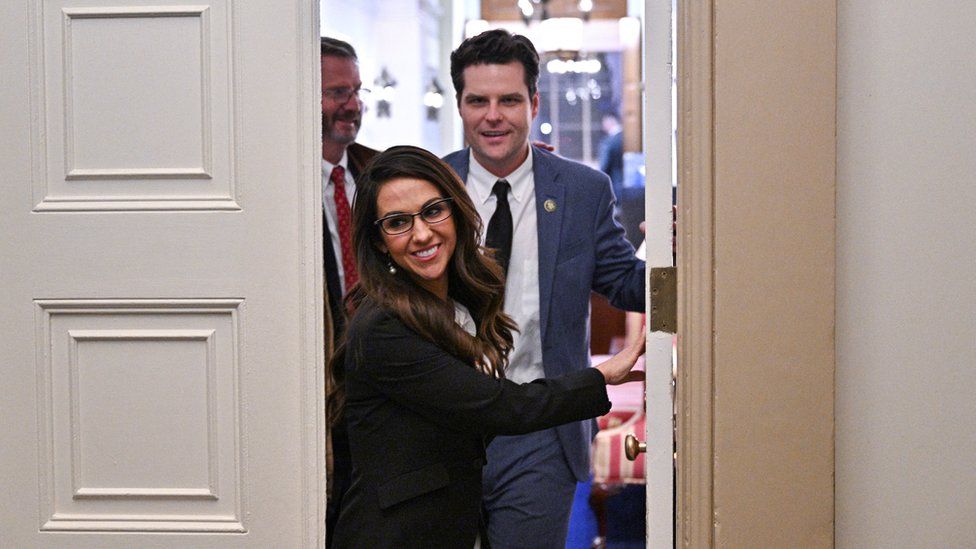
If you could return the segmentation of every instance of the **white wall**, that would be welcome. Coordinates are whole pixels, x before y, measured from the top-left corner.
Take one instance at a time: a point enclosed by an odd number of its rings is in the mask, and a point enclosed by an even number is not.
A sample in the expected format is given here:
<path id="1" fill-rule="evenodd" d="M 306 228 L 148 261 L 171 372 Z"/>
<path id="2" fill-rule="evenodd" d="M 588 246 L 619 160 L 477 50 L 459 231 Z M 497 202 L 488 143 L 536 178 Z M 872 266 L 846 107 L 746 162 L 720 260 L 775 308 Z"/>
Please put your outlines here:
<path id="1" fill-rule="evenodd" d="M 975 2 L 892 2 L 888 0 L 839 0 L 838 5 L 837 356 L 836 387 L 836 545 L 840 547 L 976 547 L 976 90 Z"/>

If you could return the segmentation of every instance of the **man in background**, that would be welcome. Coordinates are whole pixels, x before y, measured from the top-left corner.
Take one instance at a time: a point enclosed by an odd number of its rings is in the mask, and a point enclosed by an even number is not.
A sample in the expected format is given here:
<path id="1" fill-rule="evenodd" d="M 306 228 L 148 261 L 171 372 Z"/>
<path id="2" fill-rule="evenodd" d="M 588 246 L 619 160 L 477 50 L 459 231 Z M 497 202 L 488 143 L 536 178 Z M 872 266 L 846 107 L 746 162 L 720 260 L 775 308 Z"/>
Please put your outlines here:
<path id="1" fill-rule="evenodd" d="M 351 245 L 350 210 L 355 194 L 355 179 L 372 157 L 379 152 L 354 142 L 361 125 L 363 110 L 363 97 L 369 90 L 362 88 L 356 52 L 347 42 L 324 36 L 321 41 L 322 98 L 322 139 L 323 201 L 326 227 L 329 232 L 324 234 L 324 254 L 326 281 L 333 327 L 333 336 L 336 341 L 344 326 L 341 302 L 342 296 L 358 279 Z"/>
<path id="2" fill-rule="evenodd" d="M 321 41 L 322 101 L 322 158 L 323 233 L 325 281 L 328 302 L 326 339 L 332 338 L 327 344 L 337 342 L 345 326 L 342 298 L 346 291 L 358 281 L 351 234 L 351 208 L 355 195 L 355 180 L 368 162 L 378 152 L 355 142 L 362 121 L 363 107 L 362 96 L 369 91 L 362 88 L 356 52 L 351 45 L 338 39 L 323 37 Z M 328 503 L 326 521 L 328 547 L 331 543 L 343 496 L 349 485 L 351 468 L 347 434 L 344 422 L 340 420 L 331 430 L 327 446 Z"/>
<path id="3" fill-rule="evenodd" d="M 604 295 L 616 307 L 633 311 L 644 310 L 645 264 L 636 258 L 621 226 L 614 219 L 614 198 L 607 175 L 529 144 L 529 131 L 539 107 L 537 88 L 539 57 L 528 38 L 494 29 L 464 41 L 451 55 L 451 75 L 468 148 L 444 157 L 463 180 L 486 226 L 485 245 L 497 250 L 496 257 L 506 271 L 505 310 L 519 325 L 506 377 L 520 383 L 589 367 L 589 301 L 591 290 Z M 487 448 L 487 465 L 484 470 L 484 502 L 488 540 L 492 547 L 564 548 L 576 482 L 589 480 L 589 448 L 596 425 L 592 420 L 520 436 L 496 437 Z"/>
<path id="4" fill-rule="evenodd" d="M 623 134 L 619 119 L 614 113 L 608 112 L 603 115 L 601 121 L 602 128 L 606 135 L 600 144 L 598 153 L 600 170 L 607 174 L 610 178 L 615 197 L 619 204 L 623 197 L 624 177 L 623 144 Z"/>

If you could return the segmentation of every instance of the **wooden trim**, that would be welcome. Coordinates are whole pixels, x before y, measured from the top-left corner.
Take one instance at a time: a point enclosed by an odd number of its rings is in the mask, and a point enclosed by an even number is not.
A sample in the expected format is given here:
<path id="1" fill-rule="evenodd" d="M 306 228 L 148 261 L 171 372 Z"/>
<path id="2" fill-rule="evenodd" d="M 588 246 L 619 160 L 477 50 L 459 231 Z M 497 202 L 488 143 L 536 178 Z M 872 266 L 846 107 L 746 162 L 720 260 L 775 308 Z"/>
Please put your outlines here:
<path id="1" fill-rule="evenodd" d="M 677 15 L 679 213 L 678 217 L 679 361 L 676 393 L 677 451 L 677 541 L 682 547 L 751 546 L 830 547 L 833 527 L 833 368 L 835 104 L 835 6 L 833 0 L 797 3 L 773 14 L 759 1 L 724 4 L 680 0 Z"/>
<path id="2" fill-rule="evenodd" d="M 714 269 L 713 54 L 713 3 L 693 0 L 678 0 L 676 16 L 678 139 L 677 144 L 678 184 L 677 249 L 678 279 L 678 361 L 676 387 L 676 538 L 675 547 L 709 547 L 713 545 L 713 385 Z"/>

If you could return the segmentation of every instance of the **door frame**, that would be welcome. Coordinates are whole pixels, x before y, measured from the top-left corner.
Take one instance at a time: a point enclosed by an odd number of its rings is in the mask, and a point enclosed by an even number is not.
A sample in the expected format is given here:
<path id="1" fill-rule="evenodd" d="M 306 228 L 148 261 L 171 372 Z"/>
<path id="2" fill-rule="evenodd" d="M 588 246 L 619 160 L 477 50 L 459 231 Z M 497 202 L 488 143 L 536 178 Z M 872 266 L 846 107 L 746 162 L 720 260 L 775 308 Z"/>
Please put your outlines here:
<path id="1" fill-rule="evenodd" d="M 712 7 L 710 2 L 678 0 L 675 28 L 678 118 L 676 157 L 678 165 L 676 259 L 678 274 L 678 354 L 675 388 L 675 488 L 676 494 L 674 547 L 711 547 L 713 543 L 713 496 L 712 395 L 714 358 L 712 353 L 714 277 L 713 242 L 714 205 L 713 200 L 713 170 Z"/>
<path id="2" fill-rule="evenodd" d="M 679 346 L 676 395 L 676 546 L 832 546 L 834 517 L 834 443 L 833 434 L 835 211 L 836 0 L 812 0 L 769 8 L 767 3 L 756 1 L 725 3 L 677 0 L 678 204 L 678 314 Z"/>
<path id="3" fill-rule="evenodd" d="M 327 351 L 331 356 L 331 338 L 325 338 L 326 320 L 323 243 L 321 176 L 322 133 L 321 118 L 320 0 L 305 0 L 297 5 L 298 15 L 298 102 L 300 115 L 298 126 L 300 182 L 301 203 L 311 206 L 303 209 L 300 221 L 302 253 L 306 270 L 311 272 L 303 281 L 299 297 L 302 310 L 302 342 L 300 360 L 304 365 L 302 377 L 302 422 L 301 429 L 303 470 L 301 474 L 301 488 L 303 503 L 302 527 L 305 537 L 303 547 L 325 547 L 326 485 L 325 357 Z"/>

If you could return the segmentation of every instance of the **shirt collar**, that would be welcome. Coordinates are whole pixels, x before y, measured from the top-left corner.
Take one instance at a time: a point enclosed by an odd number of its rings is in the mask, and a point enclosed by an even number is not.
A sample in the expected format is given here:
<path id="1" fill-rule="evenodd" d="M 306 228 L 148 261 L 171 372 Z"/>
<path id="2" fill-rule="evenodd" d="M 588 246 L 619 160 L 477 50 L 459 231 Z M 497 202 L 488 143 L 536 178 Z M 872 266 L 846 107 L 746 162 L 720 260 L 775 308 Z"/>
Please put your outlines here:
<path id="1" fill-rule="evenodd" d="M 485 204 L 492 195 L 492 189 L 496 181 L 503 178 L 511 185 L 511 194 L 514 200 L 521 203 L 527 199 L 527 195 L 531 190 L 531 178 L 533 171 L 533 158 L 534 152 L 530 144 L 530 151 L 525 160 L 513 172 L 502 178 L 495 176 L 479 163 L 474 156 L 473 150 L 469 150 L 469 167 L 467 184 L 475 190 L 478 199 Z"/>
<path id="2" fill-rule="evenodd" d="M 323 157 L 322 161 L 322 165 L 325 183 L 328 185 L 331 181 L 330 176 L 335 166 Z M 348 179 L 348 156 L 347 151 L 344 150 L 339 162 L 337 165 L 342 166 L 345 171 L 346 179 Z"/>
<path id="3" fill-rule="evenodd" d="M 476 336 L 477 331 L 477 327 L 468 309 L 463 305 L 457 301 L 454 301 L 455 315 L 455 322 L 471 336 Z"/>

